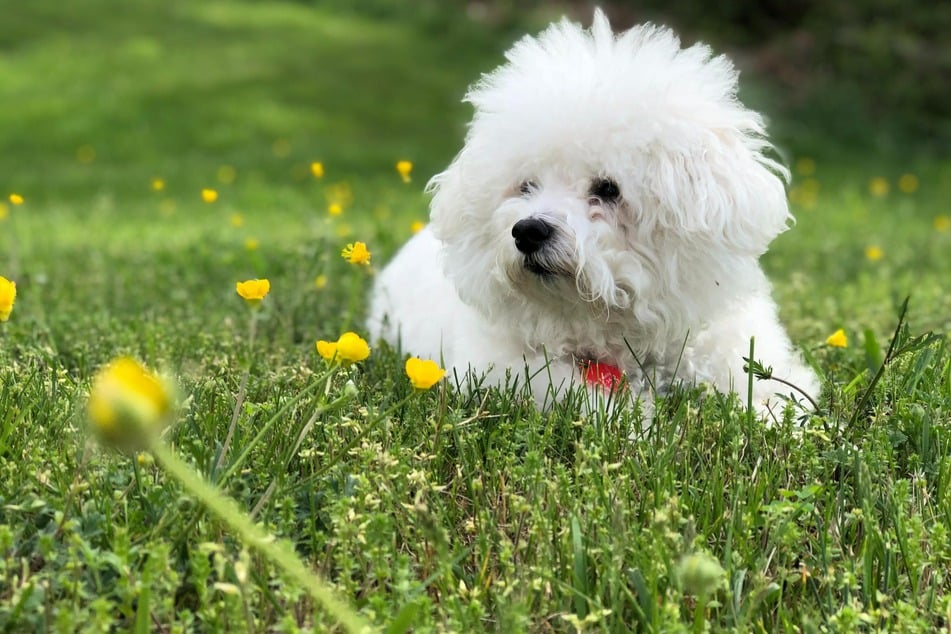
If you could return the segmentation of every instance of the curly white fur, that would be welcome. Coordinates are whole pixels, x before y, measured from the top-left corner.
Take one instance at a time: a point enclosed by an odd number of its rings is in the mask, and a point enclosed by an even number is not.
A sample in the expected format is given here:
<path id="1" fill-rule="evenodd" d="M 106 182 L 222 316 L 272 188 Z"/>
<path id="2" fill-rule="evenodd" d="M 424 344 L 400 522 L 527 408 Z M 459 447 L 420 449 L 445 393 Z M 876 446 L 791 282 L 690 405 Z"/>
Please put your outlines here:
<path id="1" fill-rule="evenodd" d="M 481 79 L 465 97 L 476 108 L 464 146 L 447 170 L 432 178 L 431 226 L 415 236 L 380 274 L 375 285 L 369 321 L 370 334 L 415 355 L 440 359 L 460 375 L 470 370 L 501 382 L 508 371 L 522 376 L 526 369 L 539 405 L 582 381 L 579 360 L 601 360 L 624 370 L 636 392 L 677 380 L 708 383 L 725 392 L 746 384 L 743 356 L 748 356 L 750 337 L 755 336 L 755 356 L 782 378 L 815 395 L 819 383 L 794 350 L 781 324 L 758 258 L 791 221 L 784 190 L 787 170 L 763 153 L 770 150 L 762 118 L 736 100 L 737 73 L 730 61 L 700 44 L 684 49 L 670 30 L 646 24 L 616 36 L 599 10 L 589 31 L 565 19 L 535 37 L 524 37 L 507 54 L 507 63 Z M 512 228 L 522 219 L 539 219 L 552 233 L 535 252 L 517 248 Z M 758 381 L 753 394 L 761 409 L 779 391 L 776 382 Z"/>

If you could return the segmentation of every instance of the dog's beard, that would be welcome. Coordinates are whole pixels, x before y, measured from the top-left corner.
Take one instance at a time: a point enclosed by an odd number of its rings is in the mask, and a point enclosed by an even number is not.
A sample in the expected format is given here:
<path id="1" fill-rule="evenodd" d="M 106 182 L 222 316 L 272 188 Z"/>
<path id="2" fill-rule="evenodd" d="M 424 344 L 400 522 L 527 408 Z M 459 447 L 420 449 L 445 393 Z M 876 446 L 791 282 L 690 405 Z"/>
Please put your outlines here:
<path id="1" fill-rule="evenodd" d="M 510 260 L 505 268 L 508 281 L 511 287 L 529 301 L 547 307 L 558 306 L 564 309 L 571 305 L 587 305 L 586 313 L 601 314 L 627 305 L 626 301 L 619 303 L 618 299 L 622 297 L 626 300 L 631 296 L 629 292 L 618 293 L 618 282 L 610 275 L 611 267 L 604 261 L 586 257 L 582 246 L 575 244 L 566 237 L 560 237 L 536 252 L 526 255 L 519 253 Z"/>
<path id="2" fill-rule="evenodd" d="M 554 277 L 572 278 L 578 275 L 577 257 L 567 248 L 559 245 L 550 245 L 529 255 L 521 256 L 521 268 L 531 274 L 543 279 Z"/>

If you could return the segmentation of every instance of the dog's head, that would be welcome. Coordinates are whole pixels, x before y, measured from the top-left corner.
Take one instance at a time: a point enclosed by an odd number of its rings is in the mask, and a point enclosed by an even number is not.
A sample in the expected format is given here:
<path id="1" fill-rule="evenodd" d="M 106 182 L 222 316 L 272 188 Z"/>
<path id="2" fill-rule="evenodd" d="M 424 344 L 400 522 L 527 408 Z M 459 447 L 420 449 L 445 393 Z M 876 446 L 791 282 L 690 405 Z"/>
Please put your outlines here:
<path id="1" fill-rule="evenodd" d="M 790 221 L 783 184 L 785 169 L 763 154 L 770 149 L 761 117 L 736 101 L 737 75 L 730 61 L 699 44 L 683 50 L 672 31 L 647 25 L 615 36 L 603 14 L 597 12 L 590 31 L 564 19 L 535 38 L 526 36 L 507 53 L 507 63 L 478 82 L 466 96 L 476 109 L 464 147 L 447 170 L 432 179 L 432 229 L 445 245 L 445 267 L 463 299 L 490 317 L 524 321 L 528 332 L 545 320 L 591 320 L 595 315 L 621 312 L 647 329 L 678 328 L 704 311 L 705 298 L 724 297 L 713 288 L 734 283 Z"/>

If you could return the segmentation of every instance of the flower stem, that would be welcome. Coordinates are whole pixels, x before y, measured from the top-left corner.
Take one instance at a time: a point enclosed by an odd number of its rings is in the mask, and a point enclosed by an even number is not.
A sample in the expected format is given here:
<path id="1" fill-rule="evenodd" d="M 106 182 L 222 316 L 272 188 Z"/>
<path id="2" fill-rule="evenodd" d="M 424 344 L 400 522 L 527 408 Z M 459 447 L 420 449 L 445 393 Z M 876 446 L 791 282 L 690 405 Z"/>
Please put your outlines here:
<path id="1" fill-rule="evenodd" d="M 754 418 L 753 389 L 754 376 L 753 369 L 753 365 L 755 346 L 755 337 L 750 337 L 748 378 L 747 409 L 747 430 L 752 429 Z"/>
<path id="2" fill-rule="evenodd" d="M 370 626 L 354 609 L 336 597 L 331 587 L 306 566 L 286 542 L 280 540 L 257 525 L 240 509 L 235 501 L 224 495 L 200 476 L 174 452 L 157 439 L 151 445 L 150 449 L 155 457 L 174 478 L 180 481 L 184 488 L 199 500 L 215 515 L 235 531 L 243 542 L 258 551 L 283 571 L 286 576 L 304 588 L 313 599 L 338 621 L 344 630 L 352 634 L 369 630 Z"/>
<path id="3" fill-rule="evenodd" d="M 228 429 L 224 442 L 223 442 L 214 466 L 214 472 L 217 473 L 221 468 L 224 463 L 236 426 L 246 394 L 247 386 L 253 360 L 253 349 L 257 323 L 257 309 L 252 309 L 250 318 L 248 346 L 248 358 L 244 369 L 236 398 L 231 420 Z"/>

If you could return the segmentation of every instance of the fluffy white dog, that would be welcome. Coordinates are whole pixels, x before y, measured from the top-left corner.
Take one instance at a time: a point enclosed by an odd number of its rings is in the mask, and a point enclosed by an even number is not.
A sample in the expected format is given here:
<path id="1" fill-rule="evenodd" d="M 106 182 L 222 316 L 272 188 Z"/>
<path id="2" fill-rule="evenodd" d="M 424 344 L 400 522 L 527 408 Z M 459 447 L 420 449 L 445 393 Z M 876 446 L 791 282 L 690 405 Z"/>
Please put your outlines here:
<path id="1" fill-rule="evenodd" d="M 588 394 L 604 393 L 623 374 L 619 393 L 643 397 L 676 381 L 710 384 L 720 390 L 746 392 L 750 337 L 755 337 L 755 357 L 780 377 L 815 395 L 819 388 L 816 377 L 794 350 L 781 324 L 758 258 L 791 221 L 784 190 L 787 170 L 770 158 L 762 117 L 737 102 L 737 73 L 730 61 L 700 44 L 683 49 L 671 30 L 645 24 L 616 36 L 599 10 L 589 31 L 565 18 L 536 37 L 524 37 L 506 54 L 507 62 L 472 86 L 465 99 L 476 107 L 464 147 L 447 170 L 431 179 L 431 224 L 407 243 L 375 281 L 369 324 L 371 335 L 424 358 L 440 359 L 460 377 L 470 371 L 491 381 L 527 380 L 540 407 L 579 384 L 588 384 Z M 792 392 L 774 381 L 756 381 L 754 404 L 762 411 L 779 391 Z"/>

